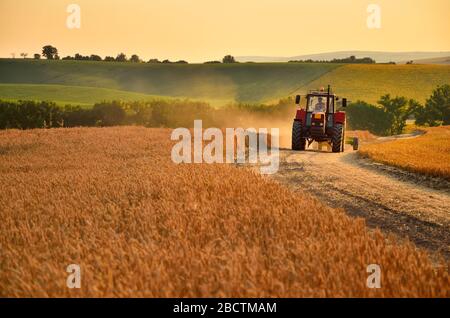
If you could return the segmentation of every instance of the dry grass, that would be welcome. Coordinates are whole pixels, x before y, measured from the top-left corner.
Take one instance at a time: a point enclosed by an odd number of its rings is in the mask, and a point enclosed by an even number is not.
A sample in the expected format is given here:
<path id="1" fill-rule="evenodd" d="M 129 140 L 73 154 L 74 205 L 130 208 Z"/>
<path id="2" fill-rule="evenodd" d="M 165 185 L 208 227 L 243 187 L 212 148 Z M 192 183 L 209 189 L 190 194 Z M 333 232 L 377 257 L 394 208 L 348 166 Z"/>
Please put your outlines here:
<path id="1" fill-rule="evenodd" d="M 361 155 L 382 163 L 395 166 L 409 171 L 416 172 L 428 175 L 441 177 L 450 180 L 450 126 L 426 128 L 426 134 L 416 138 L 400 139 L 389 142 L 375 144 L 365 145 L 360 150 Z"/>
<path id="2" fill-rule="evenodd" d="M 97 128 L 19 131 L 4 131 L 0 133 L 0 202 L 1 210 L 0 235 L 0 296 L 101 296 L 220 296 L 449 296 L 449 276 L 446 270 L 434 267 L 426 255 L 407 243 L 401 245 L 390 243 L 380 232 L 368 233 L 363 221 L 347 217 L 343 211 L 326 207 L 302 193 L 294 193 L 280 185 L 248 170 L 225 165 L 173 165 L 170 159 L 169 130 L 125 127 L 102 129 Z M 82 290 L 68 290 L 65 286 L 67 264 L 81 264 L 82 270 Z M 373 263 L 380 264 L 382 269 L 382 289 L 375 291 L 366 288 L 366 266 Z"/>

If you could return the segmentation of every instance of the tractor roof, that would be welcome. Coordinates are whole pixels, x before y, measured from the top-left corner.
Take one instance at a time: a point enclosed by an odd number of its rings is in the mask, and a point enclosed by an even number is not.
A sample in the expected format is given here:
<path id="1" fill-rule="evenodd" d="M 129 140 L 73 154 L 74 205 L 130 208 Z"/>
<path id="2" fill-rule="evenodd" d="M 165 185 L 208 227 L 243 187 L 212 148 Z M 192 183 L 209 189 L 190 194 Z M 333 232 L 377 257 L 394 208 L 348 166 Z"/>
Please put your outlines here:
<path id="1" fill-rule="evenodd" d="M 321 96 L 334 96 L 334 94 L 329 87 L 328 91 L 323 88 L 322 88 L 318 90 L 310 90 L 308 94 L 308 95 Z"/>
<path id="2" fill-rule="evenodd" d="M 330 97 L 337 96 L 333 93 L 328 94 L 327 92 L 317 91 L 311 91 L 306 95 L 309 96 L 318 96 L 323 97 L 332 96 Z"/>

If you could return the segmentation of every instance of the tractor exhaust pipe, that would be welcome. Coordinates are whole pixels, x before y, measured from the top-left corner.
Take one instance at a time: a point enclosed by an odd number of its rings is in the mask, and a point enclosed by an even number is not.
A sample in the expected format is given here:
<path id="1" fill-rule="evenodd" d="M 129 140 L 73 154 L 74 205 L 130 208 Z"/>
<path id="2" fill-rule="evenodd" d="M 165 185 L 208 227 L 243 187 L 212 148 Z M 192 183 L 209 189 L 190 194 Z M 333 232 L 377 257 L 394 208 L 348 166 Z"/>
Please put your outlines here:
<path id="1" fill-rule="evenodd" d="M 330 96 L 330 92 L 331 88 L 329 84 L 328 86 L 327 91 L 327 96 L 326 109 L 328 113 L 329 110 Z"/>

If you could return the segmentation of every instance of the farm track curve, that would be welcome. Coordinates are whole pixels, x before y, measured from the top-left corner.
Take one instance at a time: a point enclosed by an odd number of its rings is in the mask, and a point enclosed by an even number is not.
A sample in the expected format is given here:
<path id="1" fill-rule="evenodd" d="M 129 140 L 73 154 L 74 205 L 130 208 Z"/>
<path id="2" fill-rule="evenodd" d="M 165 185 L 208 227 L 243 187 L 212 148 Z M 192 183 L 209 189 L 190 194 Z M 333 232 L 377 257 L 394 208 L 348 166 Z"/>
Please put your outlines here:
<path id="1" fill-rule="evenodd" d="M 360 159 L 355 151 L 346 148 L 346 153 L 336 154 L 314 150 L 309 150 L 302 152 L 297 152 L 289 150 L 280 150 L 280 167 L 278 173 L 271 176 L 276 180 L 286 185 L 295 191 L 300 189 L 312 195 L 322 202 L 330 206 L 343 209 L 351 216 L 364 218 L 369 228 L 380 228 L 383 232 L 392 234 L 401 239 L 408 239 L 419 247 L 425 249 L 436 258 L 443 257 L 448 261 L 450 257 L 450 190 L 449 183 L 444 180 L 432 180 L 394 168 L 376 163 L 367 159 Z"/>

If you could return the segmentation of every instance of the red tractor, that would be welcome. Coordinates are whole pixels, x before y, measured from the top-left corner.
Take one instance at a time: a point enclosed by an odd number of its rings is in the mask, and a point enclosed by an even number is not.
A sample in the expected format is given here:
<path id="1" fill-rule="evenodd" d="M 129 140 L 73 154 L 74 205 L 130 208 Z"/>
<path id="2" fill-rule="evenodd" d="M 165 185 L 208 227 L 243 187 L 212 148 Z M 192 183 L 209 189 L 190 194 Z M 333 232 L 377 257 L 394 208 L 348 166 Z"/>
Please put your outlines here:
<path id="1" fill-rule="evenodd" d="M 335 111 L 340 98 L 331 92 L 330 86 L 328 86 L 328 90 L 324 92 L 324 89 L 309 92 L 306 97 L 306 109 L 300 108 L 300 95 L 296 95 L 296 103 L 298 107 L 293 125 L 292 136 L 292 150 L 304 150 L 311 145 L 312 142 L 316 141 L 320 143 L 327 142 L 331 145 L 332 152 L 337 153 L 344 151 L 345 141 L 346 115 L 345 111 Z M 343 98 L 340 103 L 342 107 L 347 107 L 347 99 Z"/>

